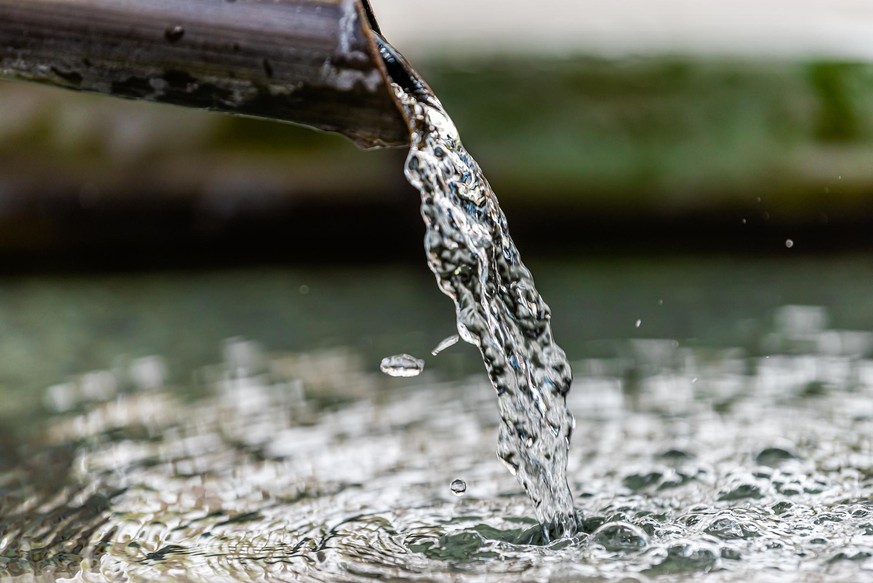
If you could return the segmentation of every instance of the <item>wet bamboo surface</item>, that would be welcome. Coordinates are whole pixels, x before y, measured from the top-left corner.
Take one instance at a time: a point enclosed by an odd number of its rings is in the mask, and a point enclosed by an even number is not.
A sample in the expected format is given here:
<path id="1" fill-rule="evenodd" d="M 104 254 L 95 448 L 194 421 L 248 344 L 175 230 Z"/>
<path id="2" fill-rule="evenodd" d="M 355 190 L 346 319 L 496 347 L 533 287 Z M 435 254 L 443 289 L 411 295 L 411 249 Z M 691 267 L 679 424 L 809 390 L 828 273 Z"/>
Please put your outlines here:
<path id="1" fill-rule="evenodd" d="M 363 5 L 357 0 L 185 0 L 140 0 L 131 3 L 112 0 L 0 0 L 0 76 L 35 81 L 73 89 L 298 123 L 346 135 L 363 147 L 404 145 L 407 140 L 407 129 L 385 82 L 386 77 Z"/>

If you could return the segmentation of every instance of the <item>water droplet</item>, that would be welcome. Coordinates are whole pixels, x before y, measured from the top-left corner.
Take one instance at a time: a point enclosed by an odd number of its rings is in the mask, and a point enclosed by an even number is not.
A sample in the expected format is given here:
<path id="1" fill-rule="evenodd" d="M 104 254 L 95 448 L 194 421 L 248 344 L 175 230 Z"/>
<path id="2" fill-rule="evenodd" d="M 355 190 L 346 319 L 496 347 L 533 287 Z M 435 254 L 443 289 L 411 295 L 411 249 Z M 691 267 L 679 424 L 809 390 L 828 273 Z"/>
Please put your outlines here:
<path id="1" fill-rule="evenodd" d="M 792 248 L 794 245 L 794 243 L 792 239 L 786 239 L 785 244 L 786 248 Z"/>
<path id="2" fill-rule="evenodd" d="M 177 26 L 168 27 L 165 31 L 164 35 L 167 41 L 171 43 L 175 43 L 181 40 L 185 33 L 185 28 L 179 25 L 175 25 Z"/>
<path id="3" fill-rule="evenodd" d="M 411 377 L 418 376 L 422 371 L 425 365 L 424 361 L 416 358 L 408 354 L 400 354 L 387 357 L 382 360 L 380 366 L 380 370 L 387 375 L 395 377 Z"/>
<path id="4" fill-rule="evenodd" d="M 741 224 L 745 225 L 746 223 L 747 225 L 747 220 L 748 219 L 745 218 L 741 219 Z"/>
<path id="5" fill-rule="evenodd" d="M 450 489 L 454 495 L 460 497 L 464 495 L 467 489 L 467 485 L 465 481 L 460 479 L 456 479 L 451 482 Z"/>
<path id="6" fill-rule="evenodd" d="M 436 356 L 448 348 L 456 344 L 459 340 L 459 335 L 453 335 L 448 337 L 443 340 L 432 350 L 431 355 Z"/>
<path id="7" fill-rule="evenodd" d="M 635 326 L 636 328 L 640 328 L 643 320 L 639 319 L 637 321 L 636 319 Z"/>
<path id="8" fill-rule="evenodd" d="M 310 293 L 310 289 L 308 285 L 302 284 L 299 288 L 299 293 L 302 295 L 307 295 Z"/>

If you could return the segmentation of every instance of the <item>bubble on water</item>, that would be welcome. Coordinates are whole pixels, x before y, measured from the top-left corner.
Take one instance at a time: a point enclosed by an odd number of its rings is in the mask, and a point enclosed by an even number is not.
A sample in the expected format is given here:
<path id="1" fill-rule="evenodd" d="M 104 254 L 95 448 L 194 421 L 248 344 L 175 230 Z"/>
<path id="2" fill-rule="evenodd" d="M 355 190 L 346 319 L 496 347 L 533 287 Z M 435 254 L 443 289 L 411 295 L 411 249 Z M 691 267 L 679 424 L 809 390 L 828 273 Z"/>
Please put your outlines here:
<path id="1" fill-rule="evenodd" d="M 380 364 L 380 370 L 387 375 L 394 377 L 411 377 L 418 376 L 423 370 L 425 365 L 424 361 L 408 354 L 399 354 L 383 358 Z"/>
<path id="2" fill-rule="evenodd" d="M 118 389 L 116 376 L 112 372 L 103 370 L 88 372 L 81 376 L 79 383 L 79 390 L 82 396 L 87 400 L 100 401 L 105 401 L 110 399 L 116 395 Z"/>
<path id="3" fill-rule="evenodd" d="M 456 479 L 450 483 L 450 489 L 454 495 L 460 497 L 464 495 L 467 489 L 467 485 L 465 481 L 460 479 Z"/>
<path id="4" fill-rule="evenodd" d="M 718 516 L 712 520 L 704 530 L 705 533 L 715 536 L 723 540 L 730 540 L 741 539 L 745 537 L 744 532 L 739 522 L 730 516 Z"/>
<path id="5" fill-rule="evenodd" d="M 634 473 L 627 476 L 623 479 L 623 485 L 635 492 L 658 485 L 664 476 L 663 472 L 655 471 L 642 473 Z"/>
<path id="6" fill-rule="evenodd" d="M 851 547 L 839 552 L 829 559 L 827 563 L 834 563 L 842 561 L 865 561 L 873 556 L 873 550 Z"/>
<path id="7" fill-rule="evenodd" d="M 443 351 L 459 342 L 459 335 L 453 335 L 448 337 L 443 340 L 433 349 L 431 353 L 433 356 L 437 356 L 439 354 Z"/>
<path id="8" fill-rule="evenodd" d="M 153 355 L 134 359 L 129 366 L 129 373 L 130 379 L 135 387 L 140 390 L 148 390 L 163 387 L 167 373 L 167 368 L 165 360 L 159 356 Z"/>
<path id="9" fill-rule="evenodd" d="M 223 343 L 222 351 L 224 360 L 230 370 L 234 375 L 243 376 L 262 370 L 265 360 L 265 356 L 261 347 L 257 342 L 252 341 L 239 337 L 232 337 L 226 339 Z"/>
<path id="10" fill-rule="evenodd" d="M 688 462 L 694 460 L 696 456 L 692 453 L 681 449 L 671 448 L 659 454 L 657 457 L 662 460 L 672 463 L 679 463 Z"/>
<path id="11" fill-rule="evenodd" d="M 607 523 L 599 527 L 592 535 L 592 540 L 596 543 L 604 547 L 607 551 L 616 552 L 638 551 L 644 549 L 648 544 L 648 537 L 642 529 L 632 524 L 625 522 L 616 521 Z"/>
<path id="12" fill-rule="evenodd" d="M 44 402 L 52 411 L 63 412 L 70 410 L 75 407 L 78 402 L 78 398 L 76 386 L 72 383 L 62 383 L 47 388 L 44 395 Z"/>
<path id="13" fill-rule="evenodd" d="M 777 447 L 768 447 L 759 452 L 755 458 L 756 463 L 763 466 L 773 467 L 777 467 L 786 462 L 793 460 L 798 459 L 798 456 L 791 452 L 785 449 Z"/>
<path id="14" fill-rule="evenodd" d="M 751 482 L 740 482 L 725 490 L 723 492 L 718 499 L 721 501 L 731 501 L 747 499 L 761 499 L 764 495 L 759 485 Z"/>
<path id="15" fill-rule="evenodd" d="M 653 557 L 656 565 L 652 571 L 659 573 L 707 572 L 718 566 L 722 552 L 717 545 L 702 541 L 684 540 L 673 543 L 659 553 L 660 557 Z"/>

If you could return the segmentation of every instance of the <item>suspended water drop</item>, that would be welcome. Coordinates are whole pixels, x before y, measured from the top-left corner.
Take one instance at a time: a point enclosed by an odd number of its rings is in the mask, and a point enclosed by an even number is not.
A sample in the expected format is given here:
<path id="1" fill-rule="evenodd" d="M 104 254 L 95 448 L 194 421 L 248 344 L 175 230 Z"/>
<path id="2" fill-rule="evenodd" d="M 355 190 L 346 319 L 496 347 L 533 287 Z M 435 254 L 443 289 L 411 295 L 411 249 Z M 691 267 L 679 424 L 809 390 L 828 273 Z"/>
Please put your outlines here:
<path id="1" fill-rule="evenodd" d="M 408 354 L 400 354 L 383 358 L 380 364 L 380 370 L 387 375 L 394 377 L 411 377 L 418 376 L 422 371 L 425 365 L 424 361 Z"/>
<path id="2" fill-rule="evenodd" d="M 467 489 L 467 485 L 465 481 L 460 479 L 456 479 L 451 483 L 450 488 L 454 495 L 459 497 L 463 496 Z"/>
<path id="3" fill-rule="evenodd" d="M 443 340 L 432 350 L 431 355 L 436 356 L 443 351 L 459 342 L 459 335 L 453 335 L 448 337 Z"/>
<path id="4" fill-rule="evenodd" d="M 794 243 L 792 239 L 786 239 L 785 244 L 786 248 L 792 248 L 794 245 Z"/>
<path id="5" fill-rule="evenodd" d="M 175 43 L 182 39 L 185 33 L 185 28 L 179 25 L 175 25 L 167 28 L 164 35 L 167 41 L 171 43 Z"/>
<path id="6" fill-rule="evenodd" d="M 635 326 L 636 328 L 640 328 L 643 320 L 639 319 L 637 321 L 636 319 Z"/>

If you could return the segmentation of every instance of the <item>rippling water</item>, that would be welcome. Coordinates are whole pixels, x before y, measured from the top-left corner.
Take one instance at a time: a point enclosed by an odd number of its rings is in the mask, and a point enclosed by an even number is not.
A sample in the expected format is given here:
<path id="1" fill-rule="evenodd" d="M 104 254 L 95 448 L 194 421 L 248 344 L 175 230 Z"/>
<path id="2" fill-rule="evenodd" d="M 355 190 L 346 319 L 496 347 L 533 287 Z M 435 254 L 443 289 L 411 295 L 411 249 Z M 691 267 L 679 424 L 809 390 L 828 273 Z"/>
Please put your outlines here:
<path id="1" fill-rule="evenodd" d="M 472 581 L 685 580 L 705 573 L 713 581 L 857 581 L 873 573 L 873 336 L 869 332 L 831 329 L 824 308 L 787 306 L 774 312 L 771 325 L 758 336 L 763 355 L 729 347 L 658 338 L 617 341 L 613 355 L 574 362 L 577 378 L 567 400 L 577 413 L 577 438 L 569 459 L 569 476 L 581 522 L 576 536 L 545 545 L 525 497 L 492 456 L 499 421 L 487 379 L 427 370 L 415 379 L 391 379 L 378 372 L 378 366 L 345 349 L 303 353 L 265 352 L 254 343 L 236 339 L 223 344 L 223 362 L 197 370 L 192 383 L 168 384 L 164 359 L 153 356 L 80 376 L 44 391 L 46 406 L 55 412 L 0 468 L 0 577 L 37 575 L 95 580 L 174 578 L 187 581 L 290 580 L 357 581 Z M 468 487 L 459 498 L 450 485 L 460 478 Z"/>

